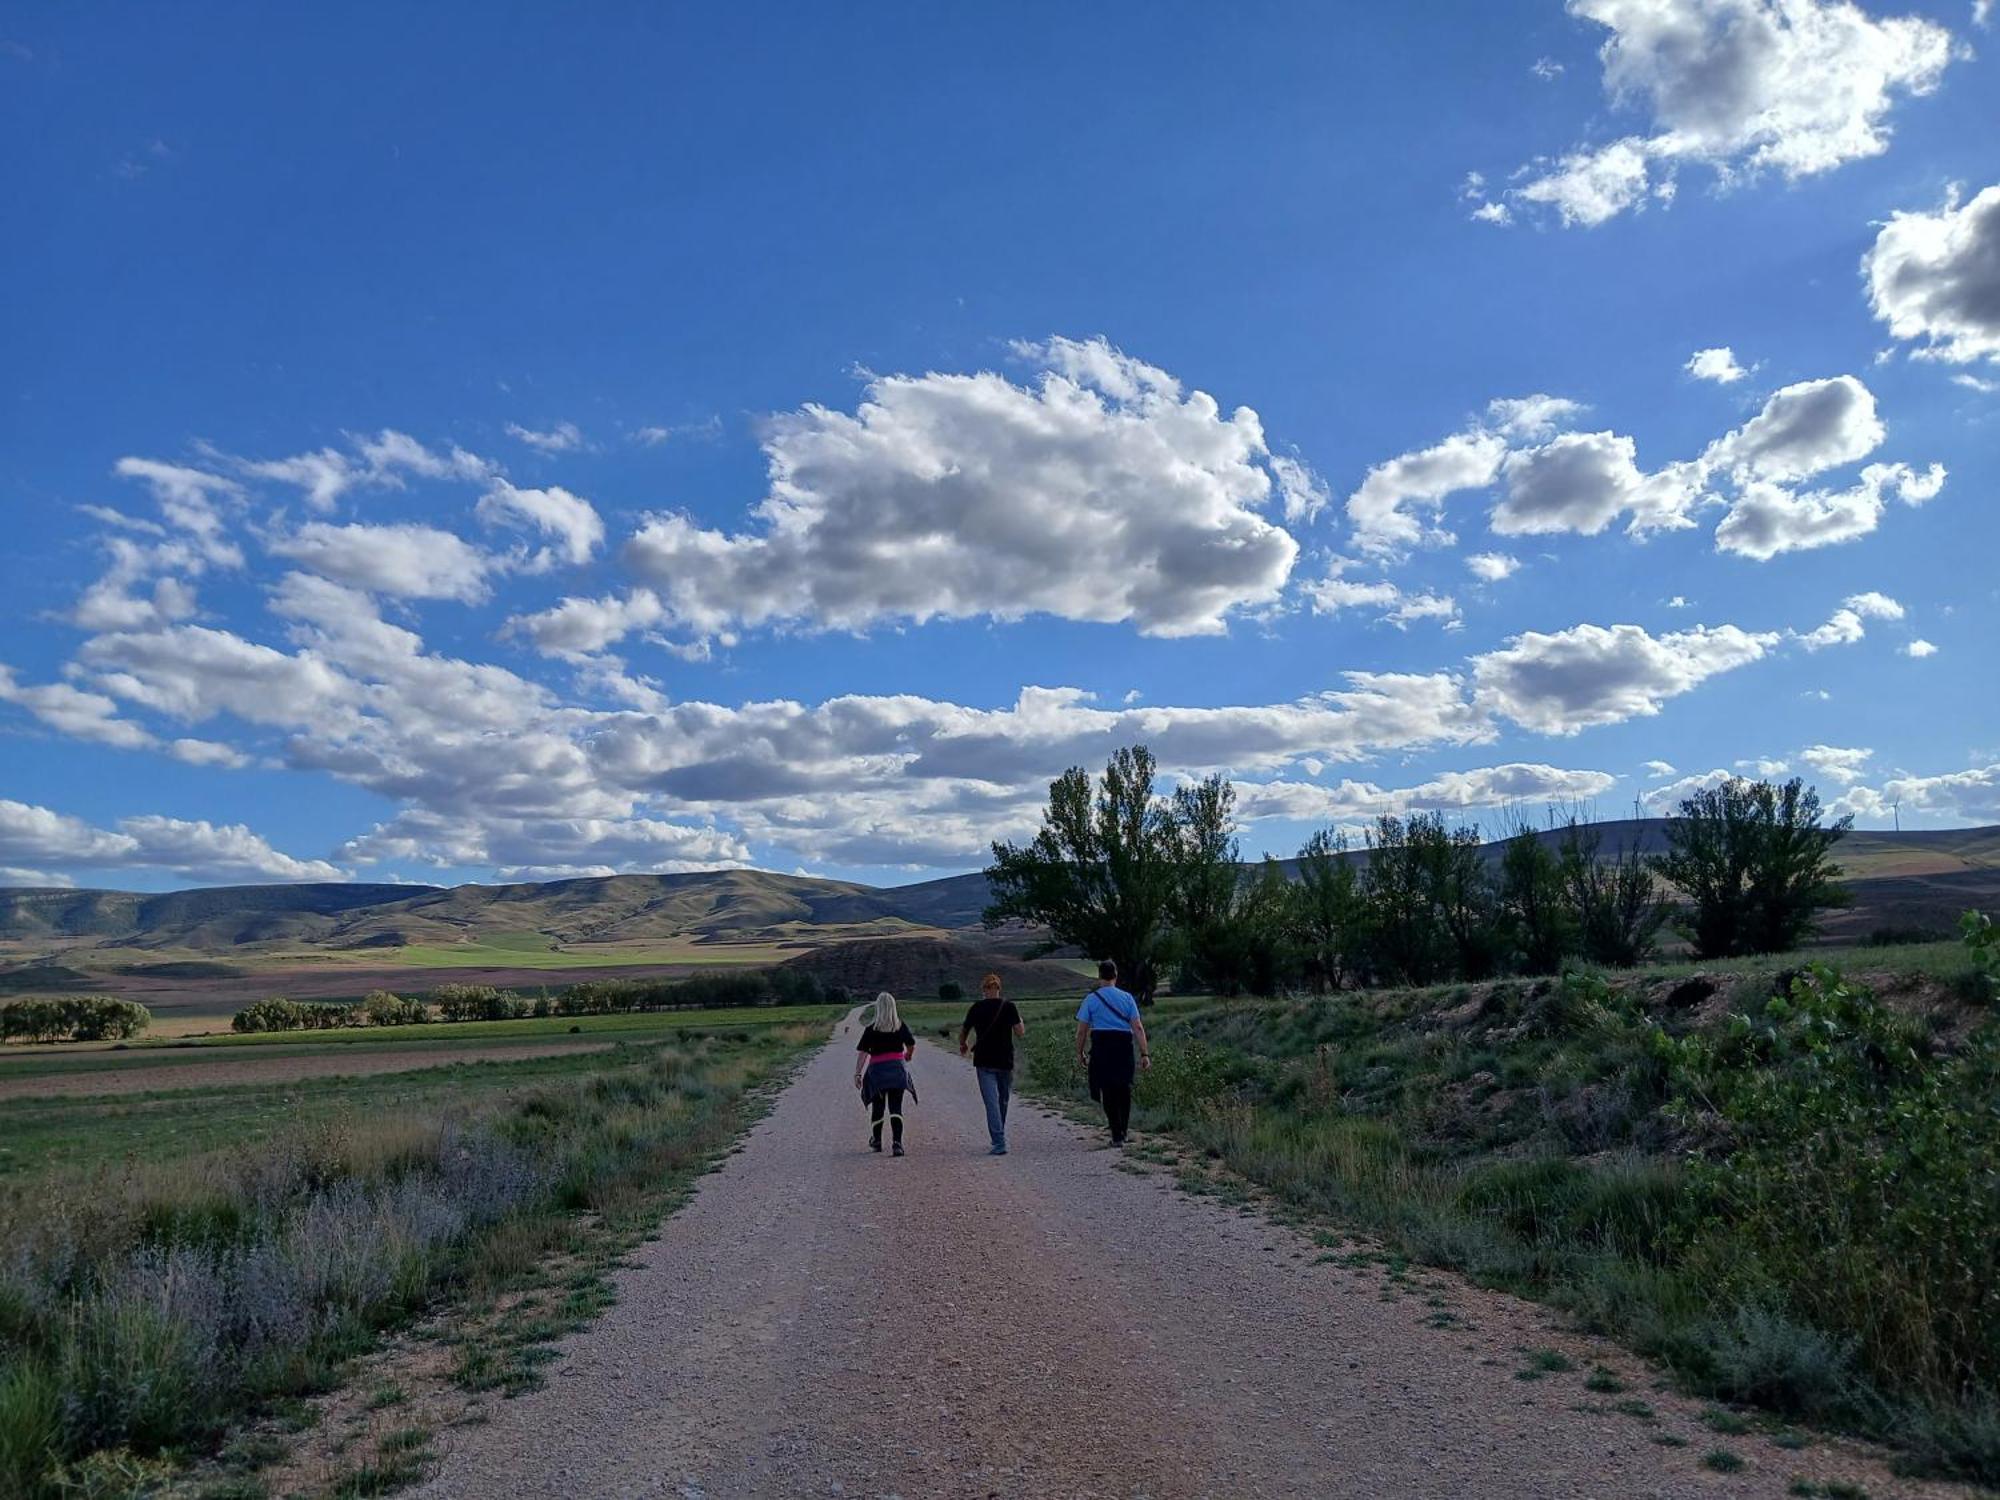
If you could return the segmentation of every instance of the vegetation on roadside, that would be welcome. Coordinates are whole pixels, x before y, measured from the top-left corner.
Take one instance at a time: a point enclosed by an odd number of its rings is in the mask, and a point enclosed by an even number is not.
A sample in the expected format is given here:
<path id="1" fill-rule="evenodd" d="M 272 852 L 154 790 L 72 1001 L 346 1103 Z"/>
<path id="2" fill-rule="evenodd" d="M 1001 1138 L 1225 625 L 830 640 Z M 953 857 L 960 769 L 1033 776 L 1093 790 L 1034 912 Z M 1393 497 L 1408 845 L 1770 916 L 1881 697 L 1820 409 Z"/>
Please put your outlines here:
<path id="1" fill-rule="evenodd" d="M 1155 1068 L 1139 1080 L 1139 1127 L 1172 1132 L 1297 1207 L 1379 1235 L 1395 1251 L 1555 1303 L 1663 1364 L 1691 1391 L 1889 1440 L 1919 1469 L 1992 1483 L 2000 1479 L 2000 1069 L 2000 1017 L 1937 985 L 1923 1009 L 1892 1007 L 1861 985 L 1817 965 L 1727 991 L 1711 977 L 1608 978 L 1595 974 L 1347 995 L 1272 1005 L 1211 1003 L 1153 1022 Z M 1023 1065 L 1028 1087 L 1073 1098 L 1080 1088 L 1066 1036 L 1031 1027 Z M 1971 921 L 1960 967 L 1990 962 Z"/>
<path id="2" fill-rule="evenodd" d="M 484 1110 L 327 1116 L 275 1130 L 234 1149 L 94 1180 L 49 1171 L 14 1192 L 0 1226 L 0 1494 L 28 1499 L 84 1492 L 113 1470 L 152 1468 L 210 1451 L 234 1422 L 284 1399 L 324 1388 L 385 1328 L 409 1321 L 446 1295 L 511 1274 L 565 1236 L 577 1213 L 615 1217 L 641 1203 L 659 1206 L 662 1185 L 687 1175 L 736 1132 L 746 1092 L 797 1054 L 808 1033 L 757 1027 L 688 1038 L 672 1046 L 600 1059 L 595 1070 L 501 1098 Z M 20 1211 L 30 1191 L 38 1211 Z"/>
<path id="3" fill-rule="evenodd" d="M 357 1003 L 303 1003 L 279 997 L 253 1003 L 235 1014 L 230 1025 L 236 1033 L 259 1033 L 558 1018 L 719 1008 L 849 1004 L 849 996 L 841 985 L 825 985 L 811 972 L 780 967 L 761 971 L 700 974 L 678 979 L 594 980 L 579 982 L 559 991 L 529 996 L 488 985 L 456 983 L 438 986 L 424 998 L 404 998 L 384 990 L 373 991 Z"/>
<path id="4" fill-rule="evenodd" d="M 0 1004 L 0 1041 L 23 1040 L 33 1042 L 120 1040 L 137 1036 L 151 1024 L 152 1016 L 145 1006 L 104 994 L 40 999 L 22 999 Z"/>
<path id="5" fill-rule="evenodd" d="M 1662 928 L 1675 916 L 1698 958 L 1786 951 L 1810 935 L 1819 912 L 1846 901 L 1830 854 L 1850 820 L 1824 821 L 1817 794 L 1801 783 L 1728 782 L 1684 798 L 1666 830 L 1667 851 L 1651 859 L 1636 847 L 1604 848 L 1603 830 L 1575 811 L 1542 829 L 1517 820 L 1497 860 L 1489 859 L 1476 825 L 1453 825 L 1439 812 L 1379 816 L 1356 849 L 1343 832 L 1322 829 L 1301 847 L 1293 875 L 1273 859 L 1246 870 L 1235 831 L 1235 790 L 1221 774 L 1160 794 L 1150 751 L 1137 745 L 1117 751 L 1095 785 L 1081 767 L 1052 782 L 1040 832 L 1028 844 L 994 843 L 986 923 L 1028 922 L 1093 957 L 1111 957 L 1143 1002 L 1169 973 L 1177 990 L 1261 995 L 1556 973 L 1575 961 L 1628 969 L 1654 956 Z"/>

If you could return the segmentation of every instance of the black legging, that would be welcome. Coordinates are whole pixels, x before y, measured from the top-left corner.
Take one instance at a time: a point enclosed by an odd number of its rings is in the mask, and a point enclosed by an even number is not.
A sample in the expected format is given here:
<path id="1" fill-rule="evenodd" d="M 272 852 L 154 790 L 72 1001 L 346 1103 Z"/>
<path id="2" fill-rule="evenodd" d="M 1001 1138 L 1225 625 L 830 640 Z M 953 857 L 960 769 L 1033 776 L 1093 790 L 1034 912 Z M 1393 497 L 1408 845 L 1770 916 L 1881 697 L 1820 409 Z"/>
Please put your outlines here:
<path id="1" fill-rule="evenodd" d="M 900 1144 L 903 1138 L 904 1124 L 902 1111 L 904 1091 L 900 1089 L 892 1089 L 876 1094 L 872 1106 L 872 1138 L 879 1143 L 885 1110 L 891 1126 L 893 1144 Z"/>

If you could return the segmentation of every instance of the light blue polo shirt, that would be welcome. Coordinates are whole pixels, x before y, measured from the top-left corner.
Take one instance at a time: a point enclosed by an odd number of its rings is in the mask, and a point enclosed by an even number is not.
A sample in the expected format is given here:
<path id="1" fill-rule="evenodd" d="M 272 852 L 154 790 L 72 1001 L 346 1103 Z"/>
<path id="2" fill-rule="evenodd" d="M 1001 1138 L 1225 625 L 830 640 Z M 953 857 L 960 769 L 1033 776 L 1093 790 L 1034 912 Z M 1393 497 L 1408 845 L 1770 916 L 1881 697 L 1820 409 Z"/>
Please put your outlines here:
<path id="1" fill-rule="evenodd" d="M 1087 1022 L 1092 1030 L 1131 1033 L 1140 1009 L 1133 996 L 1114 985 L 1107 984 L 1095 989 L 1085 998 L 1076 1015 L 1078 1022 Z"/>

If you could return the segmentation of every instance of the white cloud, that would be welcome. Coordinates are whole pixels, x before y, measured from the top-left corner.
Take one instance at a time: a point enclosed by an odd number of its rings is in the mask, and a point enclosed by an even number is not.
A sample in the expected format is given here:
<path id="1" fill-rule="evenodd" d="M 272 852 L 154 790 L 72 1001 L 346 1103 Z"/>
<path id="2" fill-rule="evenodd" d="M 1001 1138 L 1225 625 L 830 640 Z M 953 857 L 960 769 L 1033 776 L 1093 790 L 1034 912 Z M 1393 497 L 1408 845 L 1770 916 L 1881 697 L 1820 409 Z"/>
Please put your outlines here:
<path id="1" fill-rule="evenodd" d="M 1930 93 L 1955 55 L 1950 31 L 1918 16 L 1873 18 L 1849 0 L 1569 0 L 1569 12 L 1609 30 L 1600 50 L 1605 91 L 1614 105 L 1645 115 L 1647 129 L 1598 146 L 1581 146 L 1552 163 L 1532 163 L 1522 184 L 1508 191 L 1507 202 L 1550 207 L 1565 225 L 1594 226 L 1654 198 L 1671 198 L 1677 169 L 1688 162 L 1708 165 L 1725 186 L 1769 169 L 1796 181 L 1887 150 L 1890 116 L 1900 97 Z"/>
<path id="2" fill-rule="evenodd" d="M 1669 814 L 1680 802 L 1694 793 L 1739 779 L 1738 772 L 1717 768 L 1704 773 L 1693 774 L 1645 791 L 1640 800 L 1642 807 L 1654 815 Z"/>
<path id="3" fill-rule="evenodd" d="M 1495 398 L 1488 403 L 1488 414 L 1492 425 L 1502 434 L 1517 440 L 1544 440 L 1589 410 L 1584 404 L 1567 398 L 1538 393 L 1522 398 Z"/>
<path id="4" fill-rule="evenodd" d="M 1657 779 L 1676 775 L 1676 768 L 1670 763 L 1663 760 L 1654 759 L 1646 761 L 1643 767 L 1651 778 Z"/>
<path id="5" fill-rule="evenodd" d="M 626 561 L 660 597 L 674 623 L 699 635 L 766 626 L 861 630 L 886 622 L 986 616 L 1007 621 L 1040 612 L 1075 620 L 1135 623 L 1144 634 L 1163 636 L 1220 633 L 1233 613 L 1275 603 L 1291 571 L 1298 544 L 1260 513 L 1280 485 L 1296 510 L 1303 492 L 1273 471 L 1258 418 L 1246 407 L 1224 416 L 1212 398 L 1107 345 L 1060 339 L 1016 349 L 1043 366 L 1037 382 L 1020 386 L 994 373 L 874 377 L 855 415 L 812 405 L 771 422 L 764 443 L 772 483 L 750 530 L 732 533 L 704 528 L 685 515 L 655 515 L 626 546 Z"/>
<path id="6" fill-rule="evenodd" d="M 1972 13 L 1973 24 L 1984 29 L 1990 25 L 1995 0 L 1973 0 Z"/>
<path id="7" fill-rule="evenodd" d="M 1844 375 L 1789 385 L 1773 394 L 1754 418 L 1709 446 L 1702 461 L 1706 468 L 1730 470 L 1743 479 L 1798 480 L 1864 457 L 1881 444 L 1887 432 L 1878 416 L 1873 393 L 1854 376 Z"/>
<path id="8" fill-rule="evenodd" d="M 1873 749 L 1853 747 L 1838 747 L 1820 744 L 1807 747 L 1799 752 L 1799 758 L 1822 778 L 1847 786 L 1859 781 L 1867 772 L 1867 763 L 1873 756 Z"/>
<path id="9" fill-rule="evenodd" d="M 1735 764 L 1740 771 L 1752 771 L 1760 778 L 1769 779 L 1785 775 L 1790 771 L 1789 763 L 1783 759 L 1769 758 L 1738 760 Z"/>
<path id="10" fill-rule="evenodd" d="M 1478 579 L 1485 582 L 1498 582 L 1512 576 L 1520 567 L 1519 560 L 1509 555 L 1496 552 L 1470 554 L 1464 559 L 1468 570 Z"/>
<path id="11" fill-rule="evenodd" d="M 1591 726 L 1658 714 L 1665 700 L 1687 692 L 1711 676 L 1760 660 L 1780 641 L 1776 633 L 1750 633 L 1733 626 L 1706 627 L 1655 637 L 1637 625 L 1580 625 L 1556 633 L 1525 632 L 1511 639 L 1504 648 L 1472 659 L 1478 704 L 1533 731 L 1567 735 Z"/>
<path id="12" fill-rule="evenodd" d="M 66 682 L 27 686 L 19 684 L 10 668 L 0 664 L 0 702 L 10 702 L 21 707 L 51 729 L 74 738 L 125 749 L 143 749 L 156 744 L 154 736 L 143 727 L 119 716 L 117 702 L 106 694 L 80 689 Z"/>
<path id="13" fill-rule="evenodd" d="M 1530 70 L 1535 77 L 1545 82 L 1557 79 L 1564 73 L 1565 69 L 1562 63 L 1552 58 L 1543 57 L 1536 60 Z"/>
<path id="14" fill-rule="evenodd" d="M 345 455 L 331 448 L 323 449 L 282 459 L 243 462 L 240 467 L 252 476 L 293 484 L 302 490 L 307 503 L 314 510 L 326 512 L 334 509 L 340 497 L 357 484 L 368 480 L 368 471 L 358 467 Z"/>
<path id="15" fill-rule="evenodd" d="M 1807 651 L 1815 651 L 1831 646 L 1853 644 L 1865 638 L 1865 619 L 1901 620 L 1906 612 L 1899 602 L 1878 592 L 1871 591 L 1848 597 L 1824 624 L 1808 632 L 1796 633 L 1796 638 Z"/>
<path id="16" fill-rule="evenodd" d="M 473 603 L 486 595 L 486 576 L 494 560 L 454 534 L 419 524 L 372 525 L 308 522 L 290 536 L 273 539 L 268 549 L 336 582 L 404 598 L 441 598 Z"/>
<path id="17" fill-rule="evenodd" d="M 1750 372 L 1739 364 L 1733 351 L 1728 345 L 1695 351 L 1683 368 L 1694 378 L 1721 384 L 1730 384 L 1745 378 Z"/>
<path id="18" fill-rule="evenodd" d="M 1890 492 L 1913 507 L 1935 497 L 1947 476 L 1943 466 L 1935 463 L 1922 475 L 1901 464 L 1873 464 L 1866 467 L 1856 485 L 1844 491 L 1796 492 L 1769 481 L 1753 481 L 1744 487 L 1715 531 L 1716 549 L 1763 561 L 1784 552 L 1812 549 L 1854 540 L 1877 530 Z"/>
<path id="19" fill-rule="evenodd" d="M 1952 383 L 1979 393 L 1988 395 L 2000 393 L 2000 381 L 1987 379 L 1963 372 L 1958 372 L 1950 377 Z"/>
<path id="20" fill-rule="evenodd" d="M 225 536 L 226 522 L 222 511 L 240 498 L 242 488 L 229 479 L 199 469 L 134 457 L 120 458 L 114 468 L 119 476 L 140 480 L 151 491 L 169 528 L 184 533 L 206 561 L 224 567 L 240 567 L 243 561 L 241 550 Z"/>
<path id="21" fill-rule="evenodd" d="M 31 804 L 0 799 L 0 859 L 16 861 L 34 871 L 142 869 L 160 871 L 191 880 L 208 882 L 327 881 L 346 879 L 345 872 L 327 861 L 295 859 L 278 851 L 246 827 L 147 815 L 121 819 L 115 831 L 92 826 L 80 819 Z"/>
<path id="22" fill-rule="evenodd" d="M 535 566 L 552 565 L 556 560 L 578 567 L 588 562 L 603 543 L 606 528 L 592 503 L 558 486 L 536 489 L 519 488 L 503 480 L 497 482 L 480 498 L 475 509 L 478 518 L 490 525 L 527 526 L 554 540 L 554 549 L 542 552 Z"/>
<path id="23" fill-rule="evenodd" d="M 1448 495 L 1498 486 L 1503 493 L 1488 513 L 1494 535 L 1599 534 L 1617 520 L 1632 537 L 1692 527 L 1699 509 L 1738 491 L 1717 536 L 1718 549 L 1763 560 L 1787 551 L 1848 540 L 1876 529 L 1887 492 L 1915 505 L 1935 495 L 1946 477 L 1941 465 L 1921 474 L 1904 464 L 1874 465 L 1849 492 L 1794 493 L 1786 484 L 1854 461 L 1874 451 L 1887 435 L 1872 392 L 1856 377 L 1845 375 L 1793 384 L 1773 393 L 1753 418 L 1708 444 L 1697 458 L 1642 470 L 1634 438 L 1612 431 L 1556 431 L 1586 408 L 1571 400 L 1543 395 L 1488 403 L 1490 426 L 1482 426 L 1374 466 L 1346 504 L 1358 549 L 1390 557 L 1412 546 L 1457 540 L 1440 522 L 1425 524 L 1421 510 L 1439 511 Z"/>
<path id="24" fill-rule="evenodd" d="M 511 436 L 543 454 L 553 454 L 574 451 L 584 446 L 584 438 L 578 427 L 573 422 L 561 421 L 549 430 L 534 430 L 510 422 L 504 430 Z"/>
<path id="25" fill-rule="evenodd" d="M 1573 803 L 1598 797 L 1616 785 L 1617 777 L 1601 771 L 1563 769 L 1540 763 L 1510 763 L 1460 772 L 1449 772 L 1414 787 L 1385 789 L 1372 782 L 1345 780 L 1334 786 L 1286 780 L 1234 783 L 1237 816 L 1246 823 L 1269 818 L 1308 822 L 1337 822 L 1422 811 L 1460 811 L 1508 807 L 1526 803 Z"/>
<path id="26" fill-rule="evenodd" d="M 1363 582 L 1340 577 L 1347 560 L 1335 558 L 1330 566 L 1328 576 L 1302 585 L 1300 591 L 1315 614 L 1334 614 L 1353 609 L 1380 609 L 1379 620 L 1404 628 L 1419 620 L 1438 620 L 1450 624 L 1458 620 L 1459 610 L 1454 599 L 1427 592 L 1410 593 L 1391 582 L 1382 580 Z"/>
<path id="27" fill-rule="evenodd" d="M 1632 513 L 1628 530 L 1635 534 L 1690 525 L 1684 513 L 1696 494 L 1696 476 L 1684 467 L 1647 475 L 1636 467 L 1636 446 L 1631 438 L 1608 432 L 1561 434 L 1542 447 L 1514 450 L 1503 465 L 1505 495 L 1490 515 L 1492 530 L 1499 535 L 1531 535 L 1556 533 L 1597 534 L 1622 513 Z"/>
<path id="28" fill-rule="evenodd" d="M 1509 449 L 1506 440 L 1496 434 L 1481 430 L 1452 437 L 1430 448 L 1407 453 L 1371 468 L 1360 487 L 1347 499 L 1346 510 L 1359 546 L 1371 551 L 1390 551 L 1424 542 L 1450 543 L 1455 537 L 1441 530 L 1427 531 L 1412 512 L 1413 506 L 1437 510 L 1450 494 L 1488 487 L 1494 480 Z"/>
<path id="29" fill-rule="evenodd" d="M 657 625 L 665 616 L 665 608 L 652 591 L 639 588 L 624 595 L 595 598 L 569 597 L 547 611 L 510 618 L 507 629 L 527 635 L 541 653 L 574 658 L 599 652 L 637 630 Z"/>
<path id="30" fill-rule="evenodd" d="M 1938 649 L 1933 643 L 1923 639 L 1916 639 L 1909 642 L 1901 648 L 1904 654 L 1915 659 L 1922 659 L 1936 654 Z"/>
<path id="31" fill-rule="evenodd" d="M 1983 359 L 2000 362 L 2000 184 L 1995 184 L 1960 207 L 1955 192 L 1937 213 L 1896 213 L 1882 229 L 1863 262 L 1872 310 L 1897 340 L 1924 340 L 1916 354 L 1957 364 Z"/>

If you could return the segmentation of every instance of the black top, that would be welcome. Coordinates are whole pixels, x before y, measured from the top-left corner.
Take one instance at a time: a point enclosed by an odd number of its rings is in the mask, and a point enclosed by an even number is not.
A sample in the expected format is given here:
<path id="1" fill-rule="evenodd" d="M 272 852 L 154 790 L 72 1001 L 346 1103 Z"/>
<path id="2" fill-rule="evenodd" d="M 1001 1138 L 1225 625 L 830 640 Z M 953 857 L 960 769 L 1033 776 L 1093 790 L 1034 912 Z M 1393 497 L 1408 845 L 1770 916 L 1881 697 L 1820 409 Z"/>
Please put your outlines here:
<path id="1" fill-rule="evenodd" d="M 983 998 L 971 1004 L 963 1026 L 975 1034 L 972 1056 L 975 1067 L 1011 1070 L 1014 1065 L 1014 1027 L 1022 1018 L 1011 1000 Z"/>
<path id="2" fill-rule="evenodd" d="M 865 1028 L 857 1044 L 857 1051 L 873 1055 L 907 1052 L 914 1044 L 914 1034 L 906 1023 L 900 1025 L 896 1032 L 890 1033 L 877 1030 L 872 1024 Z"/>

